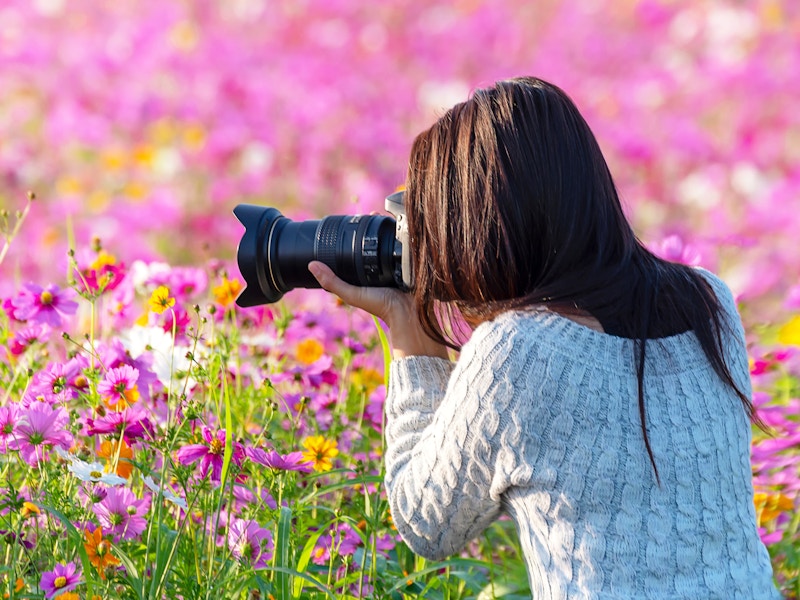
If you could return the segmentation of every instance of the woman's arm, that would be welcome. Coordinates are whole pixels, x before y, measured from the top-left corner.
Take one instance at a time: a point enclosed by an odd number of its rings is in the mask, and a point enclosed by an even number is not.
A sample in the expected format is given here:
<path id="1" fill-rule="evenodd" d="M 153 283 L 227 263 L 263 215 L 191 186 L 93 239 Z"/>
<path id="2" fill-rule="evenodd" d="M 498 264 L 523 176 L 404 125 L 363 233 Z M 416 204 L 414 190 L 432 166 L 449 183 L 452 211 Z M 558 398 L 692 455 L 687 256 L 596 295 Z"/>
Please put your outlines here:
<path id="1" fill-rule="evenodd" d="M 440 559 L 459 552 L 467 542 L 481 534 L 500 514 L 502 494 L 508 486 L 508 475 L 515 469 L 515 457 L 507 438 L 510 419 L 497 410 L 507 408 L 512 395 L 500 364 L 494 365 L 490 362 L 503 354 L 472 340 L 464 348 L 457 364 L 431 357 L 412 357 L 392 362 L 386 404 L 386 487 L 394 522 L 406 543 L 417 553 L 429 558 Z"/>
<path id="2" fill-rule="evenodd" d="M 459 551 L 465 543 L 477 536 L 499 515 L 506 477 L 513 469 L 514 455 L 503 428 L 509 421 L 498 412 L 507 408 L 512 398 L 510 378 L 503 370 L 511 338 L 488 324 L 478 329 L 464 348 L 456 365 L 448 360 L 446 348 L 425 336 L 414 311 L 411 296 L 392 289 L 352 287 L 335 276 L 332 271 L 320 263 L 312 263 L 309 267 L 324 289 L 331 291 L 350 304 L 362 308 L 384 320 L 389 325 L 395 360 L 391 364 L 386 404 L 386 485 L 394 522 L 406 542 L 415 552 L 430 558 L 443 558 Z"/>

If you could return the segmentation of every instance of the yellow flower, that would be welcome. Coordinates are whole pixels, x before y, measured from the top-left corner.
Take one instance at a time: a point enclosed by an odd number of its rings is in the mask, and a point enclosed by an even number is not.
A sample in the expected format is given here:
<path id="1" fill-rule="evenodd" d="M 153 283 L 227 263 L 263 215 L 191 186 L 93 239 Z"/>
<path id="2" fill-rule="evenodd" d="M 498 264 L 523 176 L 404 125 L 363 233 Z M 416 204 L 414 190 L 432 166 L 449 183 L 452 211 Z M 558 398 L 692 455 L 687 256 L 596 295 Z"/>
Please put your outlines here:
<path id="1" fill-rule="evenodd" d="M 225 277 L 224 276 L 221 285 L 215 286 L 212 290 L 216 300 L 220 305 L 227 306 L 234 302 L 242 288 L 241 282 L 236 279 L 230 280 Z"/>
<path id="2" fill-rule="evenodd" d="M 32 516 L 41 514 L 40 508 L 31 502 L 25 501 L 20 511 L 20 514 L 24 520 Z"/>
<path id="3" fill-rule="evenodd" d="M 313 462 L 314 470 L 320 472 L 331 470 L 333 466 L 332 459 L 339 454 L 338 445 L 335 440 L 329 440 L 320 435 L 308 437 L 303 442 L 303 446 L 307 449 L 303 453 L 304 460 L 308 462 Z"/>
<path id="4" fill-rule="evenodd" d="M 90 562 L 94 566 L 98 568 L 101 578 L 105 579 L 105 575 L 104 571 L 106 567 L 120 565 L 120 560 L 112 554 L 112 548 L 110 543 L 103 539 L 102 529 L 99 525 L 92 533 L 86 528 L 84 546 Z"/>
<path id="5" fill-rule="evenodd" d="M 778 339 L 781 344 L 788 345 L 800 346 L 800 315 L 798 315 L 793 317 L 790 321 L 783 325 L 779 331 Z"/>
<path id="6" fill-rule="evenodd" d="M 76 593 L 72 592 L 66 592 L 56 597 L 55 596 L 56 600 L 80 600 L 80 596 Z"/>
<path id="7" fill-rule="evenodd" d="M 149 303 L 149 309 L 158 314 L 162 313 L 168 308 L 170 308 L 175 305 L 175 298 L 170 297 L 168 288 L 165 286 L 159 286 L 152 294 Z"/>
<path id="8" fill-rule="evenodd" d="M 352 373 L 352 383 L 357 387 L 364 388 L 367 394 L 369 394 L 377 387 L 384 384 L 384 378 L 382 374 L 376 370 L 371 368 L 359 368 Z"/>
<path id="9" fill-rule="evenodd" d="M 756 492 L 754 496 L 754 502 L 759 526 L 778 517 L 783 512 L 793 510 L 794 504 L 791 498 L 781 493 L 774 493 Z"/>
<path id="10" fill-rule="evenodd" d="M 97 253 L 96 259 L 90 264 L 90 269 L 96 271 L 100 271 L 104 267 L 108 266 L 112 266 L 116 264 L 116 257 L 102 249 Z"/>
<path id="11" fill-rule="evenodd" d="M 324 354 L 324 348 L 321 343 L 313 339 L 307 339 L 297 344 L 297 360 L 303 363 L 309 365 L 317 361 Z"/>

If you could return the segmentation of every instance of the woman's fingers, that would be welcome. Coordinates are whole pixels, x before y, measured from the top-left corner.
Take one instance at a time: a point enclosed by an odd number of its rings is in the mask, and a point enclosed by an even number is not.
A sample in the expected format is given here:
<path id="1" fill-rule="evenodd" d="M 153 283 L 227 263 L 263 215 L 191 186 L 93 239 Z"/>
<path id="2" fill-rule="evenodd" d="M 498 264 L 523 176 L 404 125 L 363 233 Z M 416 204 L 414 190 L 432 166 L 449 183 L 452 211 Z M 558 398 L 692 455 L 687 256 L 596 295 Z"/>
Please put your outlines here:
<path id="1" fill-rule="evenodd" d="M 312 261 L 307 267 L 320 284 L 322 288 L 336 295 L 346 303 L 356 307 L 361 308 L 382 319 L 387 320 L 388 312 L 396 303 L 396 299 L 392 295 L 401 293 L 397 290 L 386 288 L 376 288 L 356 286 L 350 284 L 337 277 L 333 271 L 326 265 L 318 261 Z"/>

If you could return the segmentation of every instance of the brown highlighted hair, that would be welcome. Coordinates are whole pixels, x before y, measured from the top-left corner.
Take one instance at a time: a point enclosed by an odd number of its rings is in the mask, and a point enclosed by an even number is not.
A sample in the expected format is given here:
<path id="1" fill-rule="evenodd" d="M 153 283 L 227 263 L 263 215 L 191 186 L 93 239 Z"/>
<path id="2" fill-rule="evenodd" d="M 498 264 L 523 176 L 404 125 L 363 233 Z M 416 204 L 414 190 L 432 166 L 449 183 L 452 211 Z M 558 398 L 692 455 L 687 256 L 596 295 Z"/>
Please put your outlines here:
<path id="1" fill-rule="evenodd" d="M 595 136 L 570 98 L 559 88 L 538 78 L 526 77 L 497 82 L 494 86 L 474 92 L 467 101 L 453 107 L 413 142 L 405 194 L 415 275 L 415 301 L 422 326 L 435 339 L 457 349 L 461 343 L 457 325 L 463 321 L 473 328 L 507 310 L 542 304 L 591 314 L 612 334 L 636 340 L 639 389 L 639 409 L 646 448 L 658 476 L 645 426 L 643 379 L 646 340 L 693 330 L 714 369 L 737 393 L 752 420 L 755 411 L 749 398 L 737 388 L 723 357 L 719 301 L 700 275 L 691 268 L 657 258 L 638 241 L 623 212 L 616 188 Z"/>

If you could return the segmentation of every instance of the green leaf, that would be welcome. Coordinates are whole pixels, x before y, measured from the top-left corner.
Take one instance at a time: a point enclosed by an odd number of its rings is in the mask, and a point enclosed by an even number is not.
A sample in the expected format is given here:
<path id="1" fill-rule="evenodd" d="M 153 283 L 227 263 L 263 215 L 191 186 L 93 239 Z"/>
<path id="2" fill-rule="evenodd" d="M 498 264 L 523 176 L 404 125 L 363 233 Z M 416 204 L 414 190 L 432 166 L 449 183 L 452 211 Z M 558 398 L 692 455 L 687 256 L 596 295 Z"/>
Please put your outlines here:
<path id="1" fill-rule="evenodd" d="M 290 508 L 286 507 L 281 507 L 277 531 L 277 538 L 275 544 L 275 550 L 276 566 L 286 570 L 289 566 L 289 560 L 291 536 L 291 525 L 292 513 Z M 290 579 L 286 572 L 281 570 L 276 572 L 276 585 L 279 598 L 289 598 Z"/>

